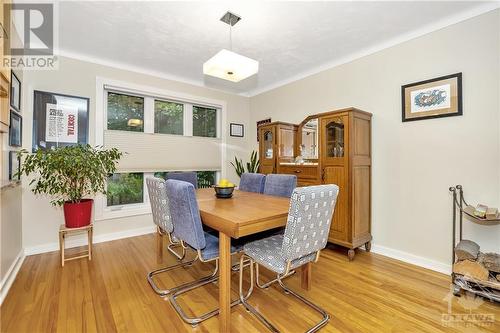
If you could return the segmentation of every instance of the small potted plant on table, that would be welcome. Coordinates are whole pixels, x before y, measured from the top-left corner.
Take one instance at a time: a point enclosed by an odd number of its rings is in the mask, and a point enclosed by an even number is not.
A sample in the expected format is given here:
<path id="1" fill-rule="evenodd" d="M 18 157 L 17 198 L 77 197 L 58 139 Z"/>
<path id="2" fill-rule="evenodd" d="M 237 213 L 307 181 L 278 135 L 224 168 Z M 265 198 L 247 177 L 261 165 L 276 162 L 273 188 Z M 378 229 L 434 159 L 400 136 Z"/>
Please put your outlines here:
<path id="1" fill-rule="evenodd" d="M 123 154 L 117 149 L 100 149 L 94 148 L 89 145 L 76 145 L 63 147 L 45 151 L 39 150 L 33 154 L 29 154 L 26 150 L 22 150 L 18 155 L 26 156 L 17 174 L 34 175 L 29 185 L 33 185 L 32 192 L 36 194 L 45 194 L 53 197 L 51 203 L 56 206 L 63 206 L 66 227 L 71 228 L 82 227 L 90 224 L 93 201 L 92 197 L 98 193 L 106 193 L 105 186 L 108 175 L 116 172 L 116 164 Z"/>

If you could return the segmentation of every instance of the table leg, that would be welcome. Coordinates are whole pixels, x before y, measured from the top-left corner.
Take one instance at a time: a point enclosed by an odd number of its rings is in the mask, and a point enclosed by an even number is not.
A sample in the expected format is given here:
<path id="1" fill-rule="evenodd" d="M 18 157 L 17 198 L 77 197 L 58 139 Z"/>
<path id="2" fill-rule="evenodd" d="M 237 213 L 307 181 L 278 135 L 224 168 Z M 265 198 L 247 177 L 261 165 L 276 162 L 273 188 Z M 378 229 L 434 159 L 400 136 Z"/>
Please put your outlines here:
<path id="1" fill-rule="evenodd" d="M 301 267 L 301 287 L 306 290 L 310 290 L 311 288 L 312 274 L 312 263 L 310 262 Z"/>
<path id="2" fill-rule="evenodd" d="M 230 314 L 231 278 L 231 255 L 230 250 L 231 238 L 222 232 L 219 232 L 219 266 L 220 264 L 219 273 L 219 306 L 220 310 L 219 317 L 219 332 L 224 333 L 230 332 Z"/>

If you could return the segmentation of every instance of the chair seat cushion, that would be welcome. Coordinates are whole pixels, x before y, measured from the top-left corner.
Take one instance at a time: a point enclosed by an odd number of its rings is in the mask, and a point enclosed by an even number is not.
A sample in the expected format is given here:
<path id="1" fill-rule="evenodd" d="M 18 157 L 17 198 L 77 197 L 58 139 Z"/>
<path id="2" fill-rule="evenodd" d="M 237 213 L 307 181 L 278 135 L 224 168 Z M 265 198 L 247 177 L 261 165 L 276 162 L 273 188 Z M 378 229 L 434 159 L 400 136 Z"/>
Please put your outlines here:
<path id="1" fill-rule="evenodd" d="M 212 234 L 205 231 L 205 235 L 206 245 L 201 251 L 202 260 L 206 261 L 214 259 L 219 257 L 219 238 L 215 235 Z M 239 252 L 242 250 L 242 246 L 238 244 L 231 244 L 231 254 Z"/>
<path id="2" fill-rule="evenodd" d="M 280 274 L 284 273 L 286 269 L 286 260 L 281 256 L 281 252 L 283 240 L 283 233 L 262 239 L 245 244 L 243 249 L 245 253 L 259 264 L 269 269 L 270 270 Z M 314 261 L 317 253 L 315 252 L 292 261 L 291 265 L 291 269 L 296 268 L 306 263 Z"/>

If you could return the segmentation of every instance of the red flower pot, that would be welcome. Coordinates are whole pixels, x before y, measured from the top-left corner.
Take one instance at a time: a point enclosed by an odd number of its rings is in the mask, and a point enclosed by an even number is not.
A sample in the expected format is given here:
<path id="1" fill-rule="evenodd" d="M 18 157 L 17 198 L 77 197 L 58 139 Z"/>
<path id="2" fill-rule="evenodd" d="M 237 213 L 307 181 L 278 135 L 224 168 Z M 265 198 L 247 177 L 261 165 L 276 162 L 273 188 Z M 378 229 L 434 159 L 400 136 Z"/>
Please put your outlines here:
<path id="1" fill-rule="evenodd" d="M 65 202 L 63 207 L 64 211 L 65 223 L 66 227 L 71 228 L 76 228 L 86 226 L 90 224 L 91 220 L 91 216 L 93 201 L 92 199 L 83 199 L 78 203 Z"/>

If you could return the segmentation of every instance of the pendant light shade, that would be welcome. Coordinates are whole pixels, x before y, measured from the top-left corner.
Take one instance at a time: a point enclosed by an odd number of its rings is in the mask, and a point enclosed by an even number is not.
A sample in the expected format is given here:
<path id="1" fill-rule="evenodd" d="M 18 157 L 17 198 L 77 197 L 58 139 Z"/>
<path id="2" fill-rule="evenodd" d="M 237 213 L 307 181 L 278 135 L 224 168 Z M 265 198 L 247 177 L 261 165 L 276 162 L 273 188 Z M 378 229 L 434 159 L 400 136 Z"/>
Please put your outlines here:
<path id="1" fill-rule="evenodd" d="M 257 73 L 259 68 L 259 62 L 255 60 L 225 49 L 223 49 L 203 64 L 203 72 L 204 74 L 227 80 L 234 82 L 238 82 Z"/>

